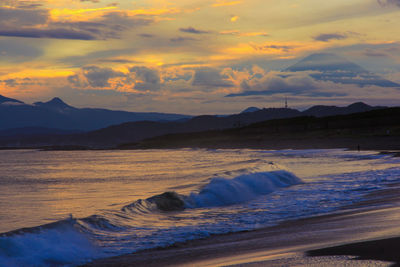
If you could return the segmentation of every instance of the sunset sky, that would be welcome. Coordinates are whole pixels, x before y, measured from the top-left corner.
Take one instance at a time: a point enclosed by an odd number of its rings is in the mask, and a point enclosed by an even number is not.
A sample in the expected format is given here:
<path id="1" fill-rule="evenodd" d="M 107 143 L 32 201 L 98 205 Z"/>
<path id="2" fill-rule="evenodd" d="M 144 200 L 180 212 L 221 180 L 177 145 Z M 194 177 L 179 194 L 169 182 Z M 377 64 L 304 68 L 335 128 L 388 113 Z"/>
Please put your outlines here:
<path id="1" fill-rule="evenodd" d="M 344 105 L 359 101 L 375 105 L 399 105 L 400 87 L 361 86 L 315 80 L 304 73 L 289 74 L 282 71 L 310 54 L 325 52 L 334 53 L 361 66 L 370 71 L 396 83 L 400 83 L 400 0 L 394 0 L 188 0 L 177 1 L 157 0 L 32 0 L 28 1 L 0 0 L 0 94 L 30 103 L 47 100 L 57 96 L 75 107 L 98 107 L 134 111 L 151 111 L 193 114 L 218 113 L 222 114 L 236 112 L 249 106 L 268 107 L 282 107 L 286 96 L 291 107 L 302 108 L 315 104 L 329 104 Z M 268 94 L 244 95 L 245 90 L 272 92 Z M 231 94 L 239 96 L 226 97 Z"/>

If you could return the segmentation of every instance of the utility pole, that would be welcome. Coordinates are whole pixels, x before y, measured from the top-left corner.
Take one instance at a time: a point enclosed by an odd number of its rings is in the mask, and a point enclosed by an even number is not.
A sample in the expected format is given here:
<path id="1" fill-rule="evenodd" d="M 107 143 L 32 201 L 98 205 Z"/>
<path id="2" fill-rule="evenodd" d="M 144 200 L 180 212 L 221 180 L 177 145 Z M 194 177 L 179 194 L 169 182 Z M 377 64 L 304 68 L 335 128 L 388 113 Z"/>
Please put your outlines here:
<path id="1" fill-rule="evenodd" d="M 285 97 L 285 107 L 287 110 L 288 106 L 287 97 Z"/>

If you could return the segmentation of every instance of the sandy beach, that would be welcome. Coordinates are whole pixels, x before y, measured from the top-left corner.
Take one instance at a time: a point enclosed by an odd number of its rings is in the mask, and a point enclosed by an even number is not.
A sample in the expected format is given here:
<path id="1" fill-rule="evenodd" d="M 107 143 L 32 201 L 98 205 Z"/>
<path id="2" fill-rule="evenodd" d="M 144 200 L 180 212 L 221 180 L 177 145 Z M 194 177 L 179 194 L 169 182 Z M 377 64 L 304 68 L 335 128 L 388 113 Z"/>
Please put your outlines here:
<path id="1" fill-rule="evenodd" d="M 283 222 L 276 226 L 263 228 L 251 231 L 212 236 L 208 238 L 177 244 L 171 247 L 142 251 L 137 253 L 105 259 L 97 260 L 85 266 L 228 266 L 232 265 L 237 266 L 390 266 L 394 264 L 400 264 L 400 258 L 398 252 L 400 245 L 400 216 L 400 198 L 398 185 L 393 185 L 392 188 L 378 191 L 366 196 L 363 200 L 356 205 L 350 206 L 332 214 L 290 221 Z"/>

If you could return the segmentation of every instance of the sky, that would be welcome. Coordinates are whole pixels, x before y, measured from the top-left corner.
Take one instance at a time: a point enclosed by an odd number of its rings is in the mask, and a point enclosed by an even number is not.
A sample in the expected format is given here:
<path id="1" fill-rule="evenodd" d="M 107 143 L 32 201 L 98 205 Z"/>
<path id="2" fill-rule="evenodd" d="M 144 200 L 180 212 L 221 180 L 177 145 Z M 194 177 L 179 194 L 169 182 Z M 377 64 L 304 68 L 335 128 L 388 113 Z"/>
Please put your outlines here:
<path id="1" fill-rule="evenodd" d="M 30 103 L 48 100 L 57 96 L 72 106 L 81 107 L 101 107 L 110 109 L 147 112 L 151 111 L 190 114 L 224 114 L 237 112 L 250 106 L 265 107 L 282 107 L 286 98 L 290 107 L 302 109 L 316 104 L 345 105 L 358 101 L 363 101 L 372 105 L 399 105 L 400 88 L 350 84 L 317 79 L 308 72 L 289 73 L 286 69 L 312 53 L 332 53 L 357 64 L 369 71 L 394 82 L 400 83 L 400 0 L 339 0 L 331 1 L 309 0 L 183 0 L 179 1 L 155 0 L 34 0 L 25 1 L 0 0 L 0 94 Z"/>

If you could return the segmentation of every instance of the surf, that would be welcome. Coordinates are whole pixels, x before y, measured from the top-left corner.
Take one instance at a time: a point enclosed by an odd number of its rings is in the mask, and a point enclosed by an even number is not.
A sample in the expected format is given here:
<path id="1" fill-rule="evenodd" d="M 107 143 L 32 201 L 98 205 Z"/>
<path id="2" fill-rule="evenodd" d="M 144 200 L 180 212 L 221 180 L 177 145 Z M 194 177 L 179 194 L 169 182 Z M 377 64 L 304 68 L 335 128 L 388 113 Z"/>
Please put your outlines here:
<path id="1" fill-rule="evenodd" d="M 5 267 L 22 266 L 76 266 L 94 259 L 122 254 L 144 249 L 170 245 L 176 242 L 187 240 L 213 233 L 212 227 L 206 232 L 186 227 L 173 229 L 169 228 L 159 231 L 158 236 L 151 232 L 149 236 L 142 236 L 143 225 L 137 225 L 138 221 L 152 220 L 156 224 L 159 214 L 174 214 L 189 210 L 236 205 L 248 202 L 260 196 L 268 194 L 279 189 L 302 183 L 300 179 L 290 172 L 283 170 L 274 171 L 242 174 L 233 178 L 213 177 L 197 190 L 187 195 L 169 191 L 143 199 L 139 199 L 116 210 L 110 210 L 84 218 L 69 218 L 52 223 L 35 227 L 21 229 L 6 233 L 0 234 L 0 261 Z M 170 237 L 176 235 L 181 238 Z"/>

